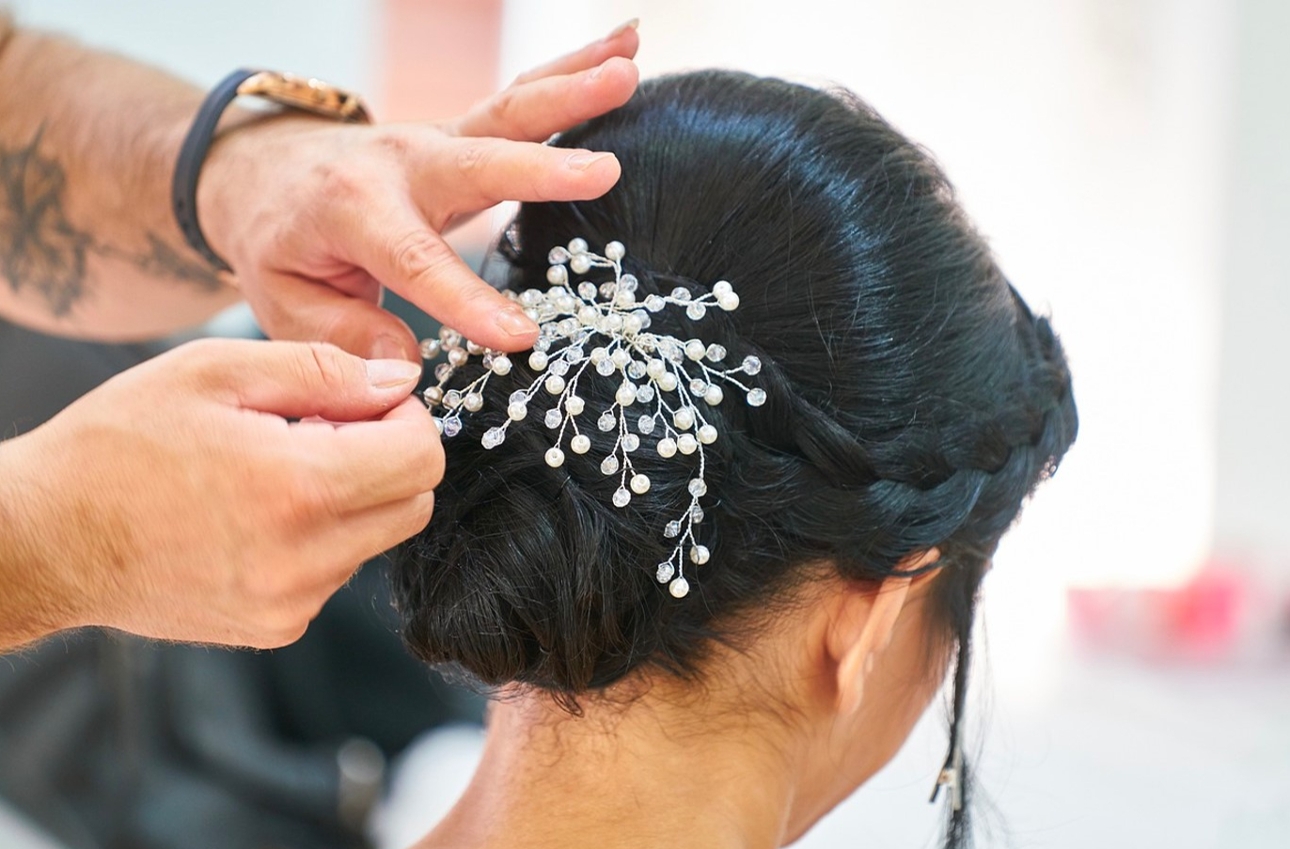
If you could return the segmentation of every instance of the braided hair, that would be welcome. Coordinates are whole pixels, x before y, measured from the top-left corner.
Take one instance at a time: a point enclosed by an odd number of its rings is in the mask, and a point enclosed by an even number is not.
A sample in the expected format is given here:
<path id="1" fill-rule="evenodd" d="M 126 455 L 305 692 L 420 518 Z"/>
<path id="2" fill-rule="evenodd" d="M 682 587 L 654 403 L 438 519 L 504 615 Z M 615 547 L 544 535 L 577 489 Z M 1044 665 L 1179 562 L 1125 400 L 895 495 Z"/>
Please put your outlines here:
<path id="1" fill-rule="evenodd" d="M 933 583 L 932 620 L 945 645 L 957 650 L 951 738 L 956 747 L 965 700 L 972 620 L 979 584 L 1000 538 L 1038 482 L 1051 474 L 1076 435 L 1077 419 L 1065 357 L 1048 320 L 1031 314 L 957 204 L 950 184 L 930 157 L 854 96 L 721 70 L 662 77 L 643 85 L 628 105 L 562 134 L 556 145 L 615 151 L 623 167 L 620 183 L 599 200 L 524 204 L 500 249 L 512 289 L 544 288 L 548 248 L 581 235 L 594 246 L 621 239 L 643 298 L 683 282 L 698 294 L 715 280 L 730 279 L 742 299 L 738 310 L 704 319 L 702 338 L 763 361 L 764 407 L 724 404 L 710 410 L 723 437 L 708 449 L 706 479 L 713 497 L 702 531 L 715 552 L 685 600 L 671 599 L 652 574 L 672 543 L 659 537 L 657 520 L 686 503 L 686 473 L 643 450 L 633 460 L 655 485 L 623 510 L 609 506 L 614 486 L 596 467 L 614 436 L 591 432 L 595 449 L 552 470 L 542 460 L 549 437 L 539 428 L 517 428 L 503 446 L 486 452 L 477 437 L 496 422 L 481 412 L 452 446 L 432 525 L 397 552 L 393 579 L 409 645 L 424 660 L 457 666 L 488 686 L 520 681 L 573 701 L 646 665 L 692 677 L 715 641 L 735 641 L 782 592 L 811 573 L 805 566 L 828 561 L 842 578 L 873 582 L 898 573 L 904 557 L 938 546 L 943 573 Z M 697 333 L 681 310 L 655 315 L 655 329 L 684 339 Z M 612 405 L 613 384 L 608 380 L 582 388 L 589 407 Z M 506 388 L 499 380 L 484 408 L 504 416 Z M 966 807 L 952 816 L 951 843 L 967 839 Z M 517 361 L 514 384 L 526 386 L 535 376 Z"/>

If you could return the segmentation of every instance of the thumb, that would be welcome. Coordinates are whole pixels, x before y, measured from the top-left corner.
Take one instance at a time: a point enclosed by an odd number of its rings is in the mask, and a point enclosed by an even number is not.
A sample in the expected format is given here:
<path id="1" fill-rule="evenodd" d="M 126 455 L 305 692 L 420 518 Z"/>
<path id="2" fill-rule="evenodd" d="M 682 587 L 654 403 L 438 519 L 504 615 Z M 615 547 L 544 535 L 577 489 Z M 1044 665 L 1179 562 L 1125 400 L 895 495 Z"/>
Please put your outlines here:
<path id="1" fill-rule="evenodd" d="M 328 342 L 357 355 L 381 359 L 400 358 L 419 363 L 421 359 L 414 334 L 405 322 L 370 300 L 343 292 L 324 282 L 315 282 L 288 274 L 273 273 L 268 285 L 257 288 L 257 292 L 272 292 L 271 297 L 254 299 L 252 303 L 256 316 L 266 334 L 272 339 Z M 372 293 L 379 292 L 379 284 L 369 277 Z"/>
<path id="2" fill-rule="evenodd" d="M 416 387 L 421 374 L 421 366 L 402 359 L 364 360 L 329 344 L 239 340 L 204 340 L 176 349 L 176 354 L 187 355 L 204 386 L 240 407 L 290 418 L 318 416 L 333 422 L 356 421 L 376 417 L 402 402 Z"/>

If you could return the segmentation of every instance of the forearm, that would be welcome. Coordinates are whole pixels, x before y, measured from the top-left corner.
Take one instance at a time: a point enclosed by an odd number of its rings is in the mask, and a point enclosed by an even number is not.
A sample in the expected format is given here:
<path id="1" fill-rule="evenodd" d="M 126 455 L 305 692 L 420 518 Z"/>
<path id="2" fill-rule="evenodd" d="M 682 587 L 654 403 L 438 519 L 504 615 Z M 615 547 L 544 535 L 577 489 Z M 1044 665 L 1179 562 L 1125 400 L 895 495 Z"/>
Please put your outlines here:
<path id="1" fill-rule="evenodd" d="M 86 338 L 124 341 L 161 335 L 200 322 L 238 297 L 184 241 L 170 213 L 169 183 L 182 138 L 201 100 L 201 91 L 160 71 L 50 35 L 13 30 L 0 50 L 0 315 L 44 331 Z"/>

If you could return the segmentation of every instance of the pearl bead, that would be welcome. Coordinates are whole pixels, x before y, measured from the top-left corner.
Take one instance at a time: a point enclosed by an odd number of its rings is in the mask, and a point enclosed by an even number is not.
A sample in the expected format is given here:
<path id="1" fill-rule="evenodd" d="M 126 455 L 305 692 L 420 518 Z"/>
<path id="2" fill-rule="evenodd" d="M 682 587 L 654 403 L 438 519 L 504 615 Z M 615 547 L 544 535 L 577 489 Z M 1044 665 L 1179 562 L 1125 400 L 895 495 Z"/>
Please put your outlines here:
<path id="1" fill-rule="evenodd" d="M 704 392 L 704 399 L 707 404 L 714 406 L 718 404 L 723 400 L 724 394 L 720 386 L 711 383 Z"/>
<path id="2" fill-rule="evenodd" d="M 574 255 L 587 253 L 588 249 L 588 245 L 586 241 L 579 237 L 571 240 L 568 244 L 567 249 L 569 253 Z"/>
<path id="3" fill-rule="evenodd" d="M 468 359 L 468 354 L 463 348 L 452 348 L 448 354 L 448 360 L 449 364 L 455 367 L 459 367 L 465 364 Z"/>
<path id="4" fill-rule="evenodd" d="M 512 403 L 507 406 L 507 416 L 513 421 L 522 421 L 527 415 L 527 405 L 522 402 L 518 403 Z"/>
<path id="5" fill-rule="evenodd" d="M 691 561 L 697 565 L 704 565 L 710 560 L 710 550 L 705 546 L 701 545 L 697 545 L 691 548 L 690 555 Z"/>
<path id="6" fill-rule="evenodd" d="M 636 474 L 631 479 L 630 484 L 632 491 L 638 494 L 645 494 L 650 488 L 650 480 L 645 474 Z"/>
<path id="7" fill-rule="evenodd" d="M 625 246 L 620 242 L 615 240 L 606 244 L 605 249 L 605 257 L 611 260 L 620 261 L 625 255 Z"/>
<path id="8" fill-rule="evenodd" d="M 478 393 L 473 392 L 466 395 L 464 401 L 464 405 L 467 410 L 471 412 L 477 412 L 483 407 L 483 397 Z"/>
<path id="9" fill-rule="evenodd" d="M 578 434 L 571 439 L 570 446 L 573 451 L 578 454 L 585 454 L 589 451 L 591 444 L 590 438 L 583 434 Z"/>
<path id="10" fill-rule="evenodd" d="M 557 468 L 563 465 L 565 458 L 563 451 L 557 447 L 552 447 L 546 451 L 544 458 L 546 463 L 553 468 Z"/>
<path id="11" fill-rule="evenodd" d="M 545 369 L 548 362 L 548 358 L 547 354 L 541 351 L 534 351 L 528 358 L 528 363 L 531 368 L 537 371 L 541 371 Z"/>
<path id="12" fill-rule="evenodd" d="M 684 455 L 689 455 L 694 453 L 697 449 L 699 444 L 693 434 L 685 433 L 680 435 L 677 442 L 679 451 Z"/>
<path id="13" fill-rule="evenodd" d="M 765 402 L 767 397 L 765 391 L 760 388 L 754 388 L 748 392 L 746 398 L 747 402 L 750 406 L 757 407 L 762 406 Z"/>
<path id="14" fill-rule="evenodd" d="M 587 254 L 576 254 L 570 259 L 569 267 L 575 274 L 584 274 L 591 269 L 592 259 Z"/>
<path id="15" fill-rule="evenodd" d="M 692 409 L 688 407 L 682 407 L 677 409 L 673 416 L 673 422 L 676 427 L 681 430 L 687 430 L 695 423 L 695 415 Z"/>
<path id="16" fill-rule="evenodd" d="M 665 437 L 658 442 L 657 447 L 657 451 L 660 456 L 666 459 L 675 456 L 677 449 L 677 444 L 675 440 L 669 437 Z"/>
<path id="17" fill-rule="evenodd" d="M 420 354 L 425 359 L 433 359 L 438 356 L 441 351 L 441 344 L 438 340 L 428 339 L 420 341 Z"/>
<path id="18" fill-rule="evenodd" d="M 548 262 L 553 265 L 558 265 L 567 262 L 570 257 L 569 253 L 564 247 L 558 246 L 551 249 L 548 255 Z"/>
<path id="19" fill-rule="evenodd" d="M 699 428 L 697 434 L 699 442 L 705 445 L 713 444 L 718 439 L 718 431 L 712 424 L 705 424 Z"/>
<path id="20" fill-rule="evenodd" d="M 558 395 L 564 391 L 566 385 L 563 377 L 557 375 L 553 375 L 544 382 L 544 387 L 549 394 Z"/>
<path id="21" fill-rule="evenodd" d="M 625 407 L 631 405 L 636 400 L 636 387 L 629 382 L 625 381 L 618 389 L 616 393 L 615 398 L 619 405 Z"/>
<path id="22" fill-rule="evenodd" d="M 442 388 L 436 386 L 427 388 L 423 394 L 423 397 L 428 406 L 437 406 L 442 402 L 444 394 Z"/>
<path id="23" fill-rule="evenodd" d="M 510 359 L 503 355 L 495 356 L 492 362 L 491 368 L 494 374 L 501 376 L 509 374 L 512 368 L 512 363 Z"/>
<path id="24" fill-rule="evenodd" d="M 679 577 L 669 583 L 669 592 L 675 598 L 679 599 L 685 597 L 688 593 L 690 588 L 687 580 L 683 577 Z"/>
<path id="25" fill-rule="evenodd" d="M 579 415 L 585 410 L 585 400 L 578 396 L 574 395 L 567 398 L 565 402 L 565 407 L 569 414 L 575 416 Z"/>
<path id="26" fill-rule="evenodd" d="M 684 346 L 684 352 L 687 357 L 694 361 L 698 361 L 702 359 L 706 353 L 706 347 L 699 339 L 689 339 Z"/>

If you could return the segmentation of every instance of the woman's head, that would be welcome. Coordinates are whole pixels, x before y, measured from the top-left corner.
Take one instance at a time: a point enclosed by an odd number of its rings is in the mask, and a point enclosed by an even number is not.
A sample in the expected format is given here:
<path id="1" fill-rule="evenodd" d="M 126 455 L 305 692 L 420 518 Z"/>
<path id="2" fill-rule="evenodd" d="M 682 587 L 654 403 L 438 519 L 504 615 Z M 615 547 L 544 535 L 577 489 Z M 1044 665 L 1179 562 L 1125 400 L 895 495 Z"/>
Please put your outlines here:
<path id="1" fill-rule="evenodd" d="M 648 437 L 633 461 L 654 485 L 621 510 L 610 503 L 618 482 L 598 468 L 615 437 L 589 429 L 594 449 L 552 469 L 543 459 L 553 435 L 538 423 L 512 428 L 504 445 L 485 451 L 479 436 L 505 418 L 506 396 L 536 377 L 519 357 L 510 377 L 492 382 L 484 411 L 466 418 L 464 432 L 450 443 L 448 467 L 430 527 L 400 550 L 394 577 L 410 647 L 430 662 L 457 665 L 490 686 L 518 681 L 569 698 L 596 691 L 645 669 L 699 680 L 715 646 L 738 645 L 776 627 L 779 606 L 810 597 L 809 583 L 874 589 L 934 550 L 937 573 L 927 584 L 926 636 L 931 647 L 966 644 L 977 587 L 997 543 L 1036 484 L 1052 471 L 1075 436 L 1076 418 L 1065 359 L 1047 320 L 1034 317 L 1001 273 L 930 158 L 853 97 L 735 73 L 703 72 L 648 81 L 626 106 L 564 134 L 557 144 L 614 151 L 622 164 L 622 179 L 605 197 L 590 201 L 524 205 L 501 249 L 512 289 L 545 288 L 548 249 L 581 236 L 597 251 L 613 239 L 628 246 L 624 269 L 639 278 L 641 297 L 685 285 L 699 294 L 728 279 L 742 300 L 737 310 L 692 322 L 679 310 L 655 314 L 653 331 L 723 345 L 734 360 L 757 355 L 767 402 L 756 409 L 729 400 L 707 410 L 722 436 L 706 450 L 707 501 L 700 535 L 714 556 L 691 574 L 691 593 L 677 600 L 654 577 L 673 546 L 658 529 L 688 504 L 686 464 L 658 457 Z M 587 381 L 579 391 L 593 411 L 611 407 L 617 381 Z"/>

